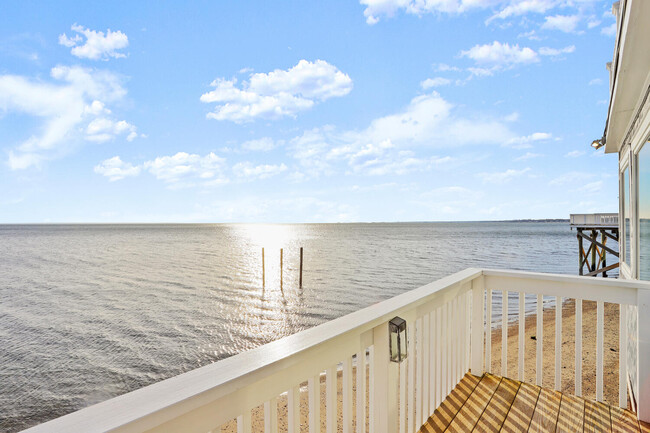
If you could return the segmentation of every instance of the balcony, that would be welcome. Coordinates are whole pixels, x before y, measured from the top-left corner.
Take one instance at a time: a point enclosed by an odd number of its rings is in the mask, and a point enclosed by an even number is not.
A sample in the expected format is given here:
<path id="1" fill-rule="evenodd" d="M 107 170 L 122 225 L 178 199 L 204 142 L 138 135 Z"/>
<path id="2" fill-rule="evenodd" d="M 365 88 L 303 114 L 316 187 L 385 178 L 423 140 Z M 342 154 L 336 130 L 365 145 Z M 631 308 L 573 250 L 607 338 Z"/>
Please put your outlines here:
<path id="1" fill-rule="evenodd" d="M 650 421 L 650 283 L 511 271 L 469 269 L 316 327 L 28 429 L 29 432 L 216 432 L 225 431 L 304 432 L 385 433 L 389 432 L 454 431 L 452 421 L 438 431 L 435 427 L 436 413 L 464 422 L 456 431 L 522 431 L 515 428 L 508 430 L 504 414 L 516 414 L 517 408 L 528 410 L 532 427 L 542 394 L 548 396 L 550 408 L 559 397 L 552 428 L 543 422 L 536 431 L 554 431 L 561 422 L 581 422 L 587 427 L 587 407 L 593 407 L 595 416 L 607 412 L 610 426 L 614 426 L 612 413 L 643 429 L 648 427 L 636 419 Z M 388 321 L 398 316 L 407 321 L 408 357 L 400 363 L 390 362 Z M 524 390 L 538 397 L 525 408 L 516 398 Z M 570 305 L 574 320 L 563 320 L 566 315 L 557 305 Z M 628 374 L 635 390 L 635 401 L 628 401 Z M 479 428 L 483 416 L 493 421 L 490 428 Z M 482 403 L 472 409 L 475 393 Z M 629 404 L 639 409 L 636 414 L 627 410 Z M 593 312 L 593 323 L 582 319 Z M 505 292 L 510 302 L 499 302 Z M 488 397 L 479 394 L 485 387 Z M 501 339 L 503 328 L 509 332 Z"/>

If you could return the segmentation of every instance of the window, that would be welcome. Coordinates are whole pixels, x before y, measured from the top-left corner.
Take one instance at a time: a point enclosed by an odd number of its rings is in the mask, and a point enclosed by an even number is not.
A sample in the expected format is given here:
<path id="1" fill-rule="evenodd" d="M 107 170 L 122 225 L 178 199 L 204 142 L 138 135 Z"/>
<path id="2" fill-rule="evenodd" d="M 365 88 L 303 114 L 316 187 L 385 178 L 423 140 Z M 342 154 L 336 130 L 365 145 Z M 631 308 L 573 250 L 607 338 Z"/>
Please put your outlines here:
<path id="1" fill-rule="evenodd" d="M 650 146 L 647 142 L 638 153 L 638 174 L 639 172 L 638 183 L 639 199 L 638 204 L 639 226 L 639 278 L 643 280 L 650 280 Z"/>
<path id="2" fill-rule="evenodd" d="M 623 261 L 629 266 L 631 266 L 631 262 L 630 258 L 631 254 L 630 247 L 630 198 L 629 165 L 623 172 L 623 193 L 621 214 L 623 221 L 623 232 L 624 248 Z"/>

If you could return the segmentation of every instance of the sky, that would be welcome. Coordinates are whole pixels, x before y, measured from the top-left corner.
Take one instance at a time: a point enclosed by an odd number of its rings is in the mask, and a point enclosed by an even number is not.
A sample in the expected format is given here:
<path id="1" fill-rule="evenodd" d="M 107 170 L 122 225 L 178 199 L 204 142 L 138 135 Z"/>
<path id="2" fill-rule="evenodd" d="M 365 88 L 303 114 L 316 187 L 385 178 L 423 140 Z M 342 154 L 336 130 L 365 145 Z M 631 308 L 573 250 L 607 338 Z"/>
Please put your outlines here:
<path id="1" fill-rule="evenodd" d="M 117 2 L 3 2 L 0 17 L 0 223 L 135 222 L 321 222 L 440 221 L 568 218 L 570 213 L 617 212 L 617 156 L 593 150 L 589 144 L 603 135 L 609 97 L 606 63 L 612 59 L 616 25 L 609 0 L 353 0 L 318 2 L 293 1 Z"/>

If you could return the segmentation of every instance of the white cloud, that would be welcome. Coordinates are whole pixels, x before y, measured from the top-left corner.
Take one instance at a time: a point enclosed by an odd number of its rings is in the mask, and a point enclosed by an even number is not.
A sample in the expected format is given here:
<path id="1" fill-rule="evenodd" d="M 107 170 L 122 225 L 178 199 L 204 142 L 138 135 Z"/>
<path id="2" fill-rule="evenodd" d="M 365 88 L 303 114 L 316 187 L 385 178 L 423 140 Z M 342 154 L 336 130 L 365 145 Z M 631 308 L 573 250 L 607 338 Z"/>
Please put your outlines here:
<path id="1" fill-rule="evenodd" d="M 549 182 L 549 186 L 560 186 L 579 183 L 592 179 L 595 175 L 592 173 L 578 172 L 572 171 L 556 177 Z"/>
<path id="2" fill-rule="evenodd" d="M 108 177 L 111 182 L 123 179 L 124 177 L 136 176 L 140 173 L 141 167 L 132 165 L 132 164 L 123 162 L 118 156 L 105 160 L 93 168 L 96 173 Z"/>
<path id="3" fill-rule="evenodd" d="M 512 138 L 504 143 L 505 146 L 511 147 L 517 149 L 523 149 L 532 147 L 533 142 L 543 141 L 552 139 L 552 134 L 548 133 L 540 132 L 536 132 L 527 136 L 521 136 Z"/>
<path id="4" fill-rule="evenodd" d="M 595 181 L 586 184 L 574 190 L 573 191 L 584 194 L 594 194 L 598 193 L 602 191 L 604 185 L 604 181 Z"/>
<path id="5" fill-rule="evenodd" d="M 144 162 L 143 167 L 158 179 L 166 182 L 171 185 L 178 187 L 194 185 L 197 181 L 204 185 L 210 185 L 226 183 L 228 181 L 222 175 L 225 164 L 225 159 L 211 152 L 203 157 L 197 154 L 189 154 L 185 152 L 179 152 L 172 156 L 166 156 L 158 157 L 153 160 Z"/>
<path id="6" fill-rule="evenodd" d="M 279 174 L 287 170 L 287 166 L 283 163 L 278 165 L 270 164 L 253 165 L 251 162 L 241 162 L 234 165 L 232 169 L 234 173 L 237 177 L 249 179 L 249 180 L 256 179 L 265 179 Z"/>
<path id="7" fill-rule="evenodd" d="M 559 55 L 572 53 L 574 52 L 576 47 L 572 45 L 560 49 L 547 47 L 541 47 L 538 51 L 540 55 L 545 56 L 559 56 Z"/>
<path id="8" fill-rule="evenodd" d="M 523 161 L 527 160 L 544 156 L 544 155 L 537 153 L 527 152 L 527 153 L 518 157 L 513 160 L 516 161 Z"/>
<path id="9" fill-rule="evenodd" d="M 110 139 L 122 133 L 135 133 L 135 127 L 124 121 L 112 120 L 109 116 L 111 112 L 105 105 L 122 99 L 126 93 L 120 82 L 119 78 L 110 72 L 78 67 L 58 66 L 51 69 L 52 83 L 41 80 L 31 80 L 23 76 L 11 75 L 0 75 L 0 112 L 20 113 L 43 120 L 40 128 L 10 152 L 9 164 L 12 169 L 23 169 L 32 166 L 38 166 L 44 161 L 61 155 L 83 139 L 96 139 L 100 136 L 82 134 L 97 118 L 104 118 L 106 122 L 111 122 L 112 128 L 103 128 L 100 141 Z"/>
<path id="10" fill-rule="evenodd" d="M 588 85 L 599 85 L 603 83 L 602 79 L 598 78 L 596 78 L 589 81 Z"/>
<path id="11" fill-rule="evenodd" d="M 501 1 L 499 0 L 360 0 L 361 4 L 366 6 L 364 13 L 367 24 L 373 25 L 377 23 L 382 16 L 387 17 L 393 17 L 397 11 L 402 10 L 406 13 L 419 16 L 428 13 L 461 13 L 471 9 L 485 8 Z"/>
<path id="12" fill-rule="evenodd" d="M 513 139 L 515 135 L 506 125 L 504 121 L 482 115 L 474 116 L 463 116 L 436 92 L 413 98 L 407 106 L 398 112 L 375 119 L 365 129 L 341 131 L 328 127 L 310 130 L 291 140 L 290 145 L 294 157 L 309 176 L 334 173 L 333 165 L 341 161 L 346 162 L 352 172 L 361 174 L 404 173 L 410 170 L 424 170 L 436 167 L 443 167 L 451 162 L 446 156 L 432 155 L 423 156 L 410 154 L 406 151 L 412 148 L 425 149 L 424 153 L 434 149 L 453 149 L 466 145 L 498 145 Z"/>
<path id="13" fill-rule="evenodd" d="M 514 179 L 520 177 L 531 170 L 528 166 L 527 168 L 521 170 L 509 169 L 503 172 L 479 173 L 478 176 L 480 178 L 485 182 L 489 183 L 502 184 L 509 182 Z"/>
<path id="14" fill-rule="evenodd" d="M 513 16 L 518 16 L 530 13 L 536 13 L 541 14 L 546 12 L 556 6 L 558 0 L 511 0 L 508 5 L 486 21 L 488 23 L 495 19 L 504 19 Z"/>
<path id="15" fill-rule="evenodd" d="M 245 142 L 241 144 L 242 149 L 249 151 L 268 151 L 272 150 L 279 144 L 275 142 L 272 138 L 268 137 L 262 137 L 264 138 L 250 140 Z"/>
<path id="16" fill-rule="evenodd" d="M 576 28 L 580 21 L 580 16 L 576 15 L 556 15 L 554 16 L 549 16 L 545 17 L 545 22 L 540 26 L 544 29 L 557 30 L 567 33 L 575 32 Z"/>
<path id="17" fill-rule="evenodd" d="M 617 30 L 617 23 L 613 23 L 610 25 L 602 28 L 601 30 L 601 34 L 609 36 L 616 36 Z"/>
<path id="18" fill-rule="evenodd" d="M 434 78 L 429 78 L 421 82 L 420 84 L 423 89 L 427 89 L 435 87 L 444 86 L 451 84 L 451 80 L 446 78 L 440 77 L 436 77 Z"/>
<path id="19" fill-rule="evenodd" d="M 85 138 L 90 141 L 103 142 L 113 139 L 116 135 L 126 134 L 126 139 L 130 141 L 134 140 L 138 135 L 135 126 L 123 120 L 119 121 L 115 121 L 104 117 L 99 117 L 94 119 L 87 125 Z"/>
<path id="20" fill-rule="evenodd" d="M 271 72 L 251 74 L 248 81 L 241 82 L 241 87 L 237 87 L 237 79 L 228 80 L 224 78 L 217 79 L 210 84 L 216 88 L 202 95 L 200 100 L 205 103 L 217 103 L 215 110 L 207 114 L 208 118 L 238 122 L 250 121 L 259 118 L 275 119 L 288 116 L 294 116 L 299 112 L 310 108 L 317 103 L 333 97 L 340 97 L 348 94 L 352 89 L 352 79 L 332 65 L 322 60 L 311 61 L 301 60 L 297 65 L 287 70 L 275 70 Z"/>
<path id="21" fill-rule="evenodd" d="M 485 65 L 493 69 L 480 69 L 476 71 L 472 71 L 474 75 L 490 75 L 493 70 L 505 69 L 520 64 L 527 64 L 539 62 L 539 56 L 534 50 L 528 47 L 520 48 L 518 44 L 512 45 L 495 41 L 491 44 L 477 45 L 459 54 L 463 57 L 467 57 L 473 60 L 479 65 Z"/>
<path id="22" fill-rule="evenodd" d="M 585 155 L 586 152 L 585 151 L 573 150 L 575 151 L 571 151 L 564 155 L 566 156 L 564 157 L 573 158 L 579 157 Z"/>
<path id="23" fill-rule="evenodd" d="M 71 27 L 71 30 L 78 33 L 70 38 L 64 33 L 59 36 L 59 44 L 72 48 L 71 52 L 75 57 L 97 60 L 101 59 L 106 61 L 110 58 L 122 58 L 127 56 L 117 51 L 127 47 L 129 43 L 127 35 L 119 31 L 114 32 L 108 29 L 105 35 L 102 31 L 96 31 L 84 28 L 76 24 Z M 82 43 L 85 36 L 85 43 Z"/>

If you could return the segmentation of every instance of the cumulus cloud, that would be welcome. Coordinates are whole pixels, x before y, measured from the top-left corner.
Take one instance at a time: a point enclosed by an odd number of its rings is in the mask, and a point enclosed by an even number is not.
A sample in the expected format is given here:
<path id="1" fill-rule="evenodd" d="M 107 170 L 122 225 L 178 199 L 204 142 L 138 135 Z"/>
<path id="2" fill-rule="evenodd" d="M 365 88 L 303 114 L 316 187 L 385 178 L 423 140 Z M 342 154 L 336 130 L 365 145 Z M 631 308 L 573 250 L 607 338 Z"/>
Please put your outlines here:
<path id="1" fill-rule="evenodd" d="M 539 62 L 539 56 L 534 50 L 528 47 L 524 47 L 520 48 L 518 44 L 512 45 L 495 41 L 491 44 L 476 45 L 468 50 L 460 52 L 460 56 L 469 58 L 475 61 L 481 68 L 469 69 L 474 75 L 490 75 L 493 71 L 510 68 L 522 64 L 529 64 Z"/>
<path id="2" fill-rule="evenodd" d="M 108 177 L 111 182 L 123 179 L 126 177 L 136 176 L 141 172 L 141 167 L 132 165 L 132 164 L 123 162 L 119 156 L 114 157 L 106 160 L 94 167 L 94 172 L 104 176 Z"/>
<path id="3" fill-rule="evenodd" d="M 543 29 L 558 30 L 567 33 L 575 32 L 578 25 L 580 21 L 580 17 L 577 15 L 555 15 L 545 17 L 545 21 L 542 26 Z"/>
<path id="4" fill-rule="evenodd" d="M 447 156 L 434 155 L 420 156 L 409 152 L 412 148 L 425 149 L 426 153 L 432 150 L 442 150 L 476 144 L 486 145 L 503 143 L 516 137 L 503 121 L 484 116 L 461 116 L 453 105 L 434 92 L 413 98 L 409 104 L 401 110 L 373 120 L 365 129 L 340 131 L 332 127 L 312 129 L 291 140 L 290 145 L 293 155 L 308 176 L 314 176 L 333 173 L 333 166 L 342 161 L 348 165 L 350 172 L 362 174 L 405 173 L 409 171 L 438 167 L 451 162 Z"/>
<path id="5" fill-rule="evenodd" d="M 542 47 L 538 51 L 540 55 L 545 56 L 549 56 L 554 57 L 559 56 L 563 54 L 569 54 L 574 52 L 576 47 L 573 45 L 562 48 L 558 48 Z"/>
<path id="6" fill-rule="evenodd" d="M 601 30 L 601 34 L 608 36 L 616 36 L 617 30 L 617 25 L 616 23 L 612 23 L 612 24 L 602 28 Z"/>
<path id="7" fill-rule="evenodd" d="M 440 77 L 437 77 L 433 78 L 429 78 L 421 82 L 420 84 L 423 89 L 427 89 L 435 87 L 445 86 L 450 84 L 451 80 L 446 78 Z"/>
<path id="8" fill-rule="evenodd" d="M 158 157 L 153 160 L 147 161 L 142 165 L 144 169 L 153 175 L 158 179 L 175 186 L 191 186 L 197 182 L 206 185 L 227 183 L 227 180 L 221 176 L 225 166 L 225 159 L 216 155 L 212 152 L 204 156 L 183 152 L 179 152 L 174 155 Z"/>
<path id="9" fill-rule="evenodd" d="M 301 60 L 297 65 L 287 70 L 277 69 L 271 72 L 250 74 L 248 81 L 243 81 L 239 87 L 237 78 L 230 79 L 218 78 L 212 82 L 213 90 L 202 95 L 200 100 L 205 103 L 216 103 L 215 110 L 207 114 L 208 119 L 227 120 L 239 123 L 253 120 L 257 118 L 277 119 L 288 116 L 294 116 L 299 112 L 309 109 L 317 103 L 333 97 L 346 96 L 352 89 L 352 79 L 334 66 L 322 60 L 311 61 Z"/>
<path id="10" fill-rule="evenodd" d="M 117 51 L 127 47 L 129 43 L 127 35 L 119 31 L 112 32 L 109 28 L 105 34 L 100 31 L 91 30 L 79 25 L 75 24 L 70 29 L 77 34 L 70 37 L 64 33 L 59 36 L 59 44 L 71 48 L 71 53 L 76 57 L 94 60 L 107 60 L 110 58 L 122 58 L 127 56 Z"/>
<path id="11" fill-rule="evenodd" d="M 123 135 L 133 139 L 137 133 L 135 127 L 127 122 L 113 119 L 106 104 L 118 101 L 124 97 L 126 92 L 117 76 L 109 72 L 79 67 L 58 66 L 51 69 L 51 81 L 35 80 L 15 75 L 0 75 L 0 112 L 19 113 L 41 119 L 42 123 L 38 130 L 9 152 L 9 164 L 12 169 L 21 169 L 39 165 L 44 161 L 64 153 L 79 140 L 104 141 Z"/>
<path id="12" fill-rule="evenodd" d="M 510 139 L 503 143 L 505 146 L 510 147 L 517 149 L 523 149 L 532 147 L 532 143 L 540 141 L 544 141 L 552 139 L 552 134 L 548 133 L 540 132 L 536 132 L 526 136 L 522 136 L 514 137 Z"/>
<path id="13" fill-rule="evenodd" d="M 421 15 L 429 13 L 449 13 L 458 14 L 473 9 L 485 8 L 501 2 L 503 0 L 396 0 L 361 0 L 360 3 L 365 6 L 364 15 L 368 24 L 372 25 L 378 23 L 381 16 L 388 17 L 392 17 L 400 10 L 408 14 L 417 15 Z"/>
<path id="14" fill-rule="evenodd" d="M 242 150 L 253 151 L 268 151 L 272 150 L 279 144 L 275 142 L 272 138 L 268 137 L 264 137 L 259 139 L 248 140 L 241 144 Z"/>
<path id="15" fill-rule="evenodd" d="M 241 162 L 233 165 L 233 171 L 236 176 L 249 180 L 256 179 L 265 179 L 279 174 L 287 170 L 287 166 L 283 163 L 278 165 L 270 164 L 253 165 L 251 162 Z"/>
<path id="16" fill-rule="evenodd" d="M 542 14 L 555 7 L 559 2 L 556 0 L 510 0 L 506 6 L 487 20 L 488 23 L 495 19 L 504 19 L 513 16 L 519 16 L 531 13 L 535 13 Z"/>
<path id="17" fill-rule="evenodd" d="M 520 177 L 531 170 L 529 167 L 519 170 L 509 169 L 502 172 L 480 173 L 477 175 L 485 182 L 490 183 L 501 184 L 509 182 L 514 179 Z"/>

